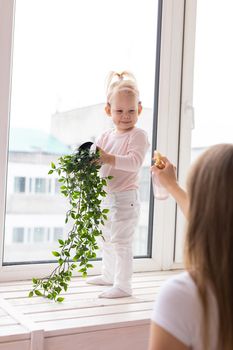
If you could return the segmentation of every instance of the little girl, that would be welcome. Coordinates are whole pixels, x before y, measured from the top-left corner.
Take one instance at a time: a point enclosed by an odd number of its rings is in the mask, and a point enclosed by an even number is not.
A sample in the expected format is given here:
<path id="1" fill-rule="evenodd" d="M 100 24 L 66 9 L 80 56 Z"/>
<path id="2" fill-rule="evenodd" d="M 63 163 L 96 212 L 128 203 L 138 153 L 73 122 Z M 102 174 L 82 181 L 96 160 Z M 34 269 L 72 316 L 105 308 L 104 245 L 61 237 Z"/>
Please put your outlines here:
<path id="1" fill-rule="evenodd" d="M 142 109 L 138 90 L 134 76 L 128 72 L 117 73 L 111 72 L 108 79 L 107 86 L 107 103 L 105 109 L 108 116 L 112 118 L 114 128 L 103 133 L 99 138 L 96 143 L 100 151 L 100 161 L 102 165 L 100 172 L 103 177 L 111 175 L 114 178 L 108 182 L 107 190 L 107 196 L 103 202 L 103 207 L 109 208 L 108 219 L 102 229 L 104 238 L 103 243 L 103 248 L 102 275 L 90 278 L 87 283 L 99 285 L 114 285 L 99 295 L 102 298 L 114 298 L 127 297 L 132 294 L 131 280 L 133 271 L 133 253 L 132 249 L 133 237 L 139 217 L 138 177 L 144 158 L 149 146 L 148 138 L 145 131 L 135 126 Z"/>

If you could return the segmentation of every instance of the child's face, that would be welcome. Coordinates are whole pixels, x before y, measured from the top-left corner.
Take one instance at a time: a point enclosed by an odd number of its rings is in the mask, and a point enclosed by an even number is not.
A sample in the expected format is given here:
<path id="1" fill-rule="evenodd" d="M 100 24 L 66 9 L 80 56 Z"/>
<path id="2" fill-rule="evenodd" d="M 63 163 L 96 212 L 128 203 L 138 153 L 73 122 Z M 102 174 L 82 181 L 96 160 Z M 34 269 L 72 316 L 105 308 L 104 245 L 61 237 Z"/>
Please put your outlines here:
<path id="1" fill-rule="evenodd" d="M 142 108 L 140 102 L 139 104 L 138 99 L 133 93 L 123 92 L 118 92 L 112 97 L 111 104 L 106 106 L 106 110 L 107 114 L 111 116 L 114 124 L 115 124 L 117 131 L 122 133 L 128 131 L 134 127 L 137 122 L 140 113 Z"/>

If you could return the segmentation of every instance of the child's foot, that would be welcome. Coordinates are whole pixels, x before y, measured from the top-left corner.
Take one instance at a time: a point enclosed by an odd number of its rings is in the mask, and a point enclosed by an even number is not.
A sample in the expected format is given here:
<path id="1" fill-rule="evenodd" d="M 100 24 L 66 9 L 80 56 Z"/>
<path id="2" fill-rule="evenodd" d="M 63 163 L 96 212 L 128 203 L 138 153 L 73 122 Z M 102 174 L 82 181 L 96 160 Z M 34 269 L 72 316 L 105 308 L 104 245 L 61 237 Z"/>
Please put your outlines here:
<path id="1" fill-rule="evenodd" d="M 86 282 L 89 284 L 98 285 L 112 285 L 113 283 L 106 281 L 102 275 L 98 276 L 96 276 L 88 278 Z"/>
<path id="2" fill-rule="evenodd" d="M 99 296 L 99 298 L 117 298 L 128 297 L 132 295 L 122 290 L 117 287 L 113 287 L 107 290 L 108 291 L 102 292 Z"/>

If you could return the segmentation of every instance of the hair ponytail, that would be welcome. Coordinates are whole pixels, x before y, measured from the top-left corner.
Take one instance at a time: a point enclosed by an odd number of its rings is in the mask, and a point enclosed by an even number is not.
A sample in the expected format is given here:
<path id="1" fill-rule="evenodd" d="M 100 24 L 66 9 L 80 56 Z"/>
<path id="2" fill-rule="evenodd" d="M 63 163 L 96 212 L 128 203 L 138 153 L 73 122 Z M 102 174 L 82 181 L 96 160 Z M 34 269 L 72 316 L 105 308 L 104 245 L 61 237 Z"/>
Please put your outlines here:
<path id="1" fill-rule="evenodd" d="M 106 79 L 106 88 L 107 102 L 110 102 L 111 99 L 114 94 L 118 91 L 126 90 L 130 91 L 134 94 L 139 97 L 139 93 L 135 76 L 131 72 L 127 71 L 123 71 L 120 73 L 114 71 L 110 71 Z"/>

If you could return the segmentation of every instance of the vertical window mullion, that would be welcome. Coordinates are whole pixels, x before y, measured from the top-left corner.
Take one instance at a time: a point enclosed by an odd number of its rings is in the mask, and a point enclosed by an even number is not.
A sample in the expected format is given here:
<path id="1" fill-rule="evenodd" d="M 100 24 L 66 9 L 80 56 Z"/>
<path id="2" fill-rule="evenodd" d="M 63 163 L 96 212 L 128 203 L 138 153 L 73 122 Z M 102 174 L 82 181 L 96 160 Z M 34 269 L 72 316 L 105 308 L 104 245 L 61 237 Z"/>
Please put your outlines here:
<path id="1" fill-rule="evenodd" d="M 185 0 L 179 0 L 173 1 L 167 0 L 163 0 L 162 22 L 161 45 L 159 88 L 158 111 L 158 121 L 156 149 L 167 156 L 173 163 L 177 165 L 179 152 L 179 134 L 181 89 L 182 77 L 183 38 L 184 22 L 184 16 Z M 156 201 L 154 212 L 154 231 L 153 252 L 152 256 L 162 269 L 170 269 L 173 263 L 174 253 L 176 213 L 176 207 L 174 199 L 170 198 L 165 201 Z"/>
<path id="2" fill-rule="evenodd" d="M 184 40 L 183 57 L 182 80 L 181 110 L 180 123 L 179 155 L 178 174 L 179 183 L 185 188 L 187 173 L 190 164 L 191 132 L 193 120 L 192 118 L 193 90 L 194 59 L 195 36 L 196 22 L 196 12 L 197 0 L 186 0 L 185 13 Z M 178 207 L 177 213 L 174 258 L 173 268 L 182 266 L 183 254 L 183 244 L 184 238 L 185 218 Z"/>
<path id="3" fill-rule="evenodd" d="M 12 53 L 12 42 L 14 18 L 14 12 L 15 0 L 1 1 L 0 22 L 0 50 L 1 54 L 0 75 L 0 151 L 0 165 L 1 163 L 0 170 L 0 260 L 2 264 L 3 246 L 4 220 L 5 206 L 6 184 L 7 153 L 8 137 L 9 114 L 10 98 L 11 73 Z"/>

